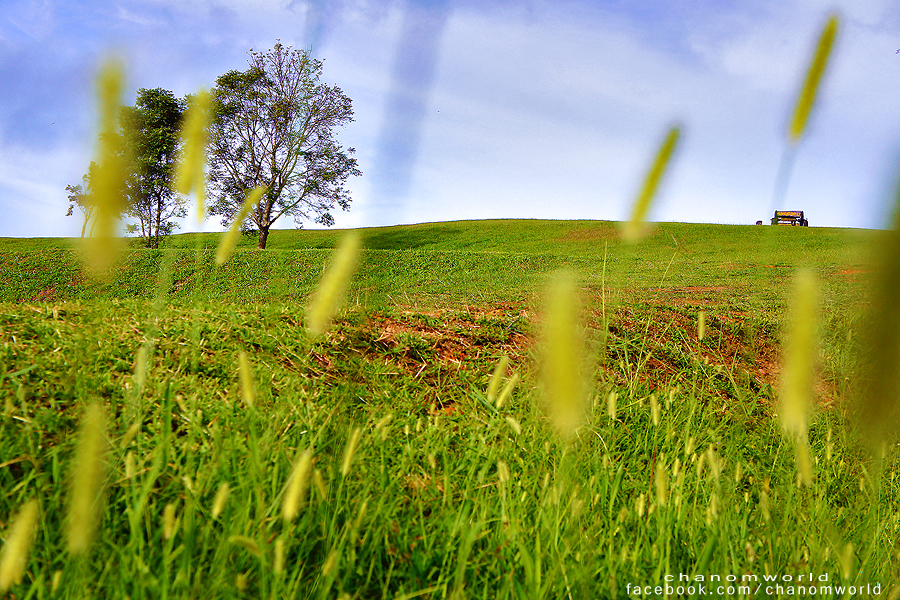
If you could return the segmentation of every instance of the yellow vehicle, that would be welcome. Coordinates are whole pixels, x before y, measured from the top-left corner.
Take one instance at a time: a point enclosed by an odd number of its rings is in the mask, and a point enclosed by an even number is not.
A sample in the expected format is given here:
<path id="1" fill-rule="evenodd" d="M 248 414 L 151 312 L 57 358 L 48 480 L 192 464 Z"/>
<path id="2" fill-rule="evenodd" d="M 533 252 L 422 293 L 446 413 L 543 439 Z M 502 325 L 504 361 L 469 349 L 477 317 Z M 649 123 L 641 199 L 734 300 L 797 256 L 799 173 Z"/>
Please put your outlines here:
<path id="1" fill-rule="evenodd" d="M 771 225 L 808 226 L 808 220 L 804 218 L 804 211 L 775 211 L 774 216 L 771 220 Z"/>

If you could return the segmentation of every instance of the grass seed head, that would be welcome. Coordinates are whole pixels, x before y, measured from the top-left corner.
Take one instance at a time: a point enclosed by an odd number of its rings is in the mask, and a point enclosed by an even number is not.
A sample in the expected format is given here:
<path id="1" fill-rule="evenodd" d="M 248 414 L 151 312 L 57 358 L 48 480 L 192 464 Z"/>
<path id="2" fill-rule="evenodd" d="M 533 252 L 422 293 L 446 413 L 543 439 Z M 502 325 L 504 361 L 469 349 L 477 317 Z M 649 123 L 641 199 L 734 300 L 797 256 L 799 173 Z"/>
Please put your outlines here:
<path id="1" fill-rule="evenodd" d="M 4 593 L 14 585 L 20 583 L 23 577 L 27 563 L 28 553 L 34 537 L 34 532 L 38 515 L 38 500 L 31 500 L 23 506 L 9 528 L 5 537 L 5 544 L 0 555 L 0 593 Z"/>
<path id="2" fill-rule="evenodd" d="M 607 397 L 607 413 L 610 419 L 616 420 L 617 416 L 617 404 L 618 394 L 612 390 Z"/>
<path id="3" fill-rule="evenodd" d="M 510 473 L 507 465 L 504 461 L 498 460 L 497 465 L 498 478 L 501 483 L 507 483 L 510 479 Z"/>
<path id="4" fill-rule="evenodd" d="M 213 520 L 217 519 L 222 513 L 230 493 L 230 485 L 226 482 L 222 482 L 219 486 L 212 505 L 211 516 Z"/>
<path id="5" fill-rule="evenodd" d="M 655 483 L 657 499 L 657 503 L 661 507 L 665 506 L 668 498 L 667 478 L 667 474 L 663 460 L 661 458 L 656 462 L 655 473 Z"/>
<path id="6" fill-rule="evenodd" d="M 126 455 L 125 460 L 125 467 L 126 479 L 130 479 L 134 476 L 135 470 L 135 461 L 133 452 L 129 451 Z"/>
<path id="7" fill-rule="evenodd" d="M 222 236 L 216 254 L 216 265 L 221 266 L 226 262 L 232 253 L 239 239 L 241 225 L 266 191 L 268 186 L 260 186 L 252 190 L 248 193 L 240 211 L 226 234 Z"/>
<path id="8" fill-rule="evenodd" d="M 487 399 L 489 403 L 494 403 L 497 397 L 497 393 L 499 389 L 501 381 L 505 374 L 509 364 L 509 358 L 507 355 L 503 355 L 496 365 L 489 383 L 487 391 Z"/>
<path id="9" fill-rule="evenodd" d="M 141 429 L 141 423 L 135 421 L 129 428 L 120 443 L 120 448 L 123 449 L 127 448 L 135 438 Z"/>
<path id="10" fill-rule="evenodd" d="M 505 418 L 508 424 L 513 431 L 516 435 L 520 435 L 522 433 L 522 429 L 520 423 L 514 418 L 510 416 L 506 416 Z"/>
<path id="11" fill-rule="evenodd" d="M 273 570 L 274 574 L 277 576 L 282 574 L 284 570 L 285 556 L 285 545 L 283 539 L 278 539 L 275 543 L 274 551 Z"/>
<path id="12" fill-rule="evenodd" d="M 871 453 L 877 456 L 883 443 L 895 441 L 898 429 L 896 424 L 900 418 L 900 313 L 897 309 L 897 299 L 900 295 L 900 180 L 898 180 L 895 193 L 895 202 L 892 228 L 884 233 L 876 246 L 874 260 L 875 268 L 869 304 L 860 341 L 856 345 L 858 350 L 853 409 L 851 415 L 858 426 L 863 442 Z"/>
<path id="13" fill-rule="evenodd" d="M 341 466 L 341 474 L 344 478 L 349 474 L 353 459 L 356 453 L 362 431 L 360 427 L 356 427 L 352 432 L 348 440 Z"/>
<path id="14" fill-rule="evenodd" d="M 140 394 L 146 381 L 147 371 L 148 367 L 149 349 L 146 344 L 139 348 L 136 355 L 134 373 L 134 382 L 138 389 L 138 393 Z"/>
<path id="15" fill-rule="evenodd" d="M 660 419 L 660 407 L 655 393 L 651 393 L 650 399 L 651 417 L 652 422 L 654 426 L 658 426 Z"/>
<path id="16" fill-rule="evenodd" d="M 379 434 L 381 441 L 385 441 L 387 437 L 389 430 L 389 424 L 393 418 L 393 414 L 389 413 L 377 421 L 374 428 L 374 433 Z"/>
<path id="17" fill-rule="evenodd" d="M 698 340 L 701 341 L 703 340 L 705 336 L 706 324 L 705 311 L 700 311 L 698 315 Z"/>
<path id="18" fill-rule="evenodd" d="M 329 577 L 334 571 L 338 564 L 340 554 L 338 550 L 332 550 L 329 554 L 323 566 L 322 572 L 325 577 Z"/>
<path id="19" fill-rule="evenodd" d="M 512 377 L 509 379 L 497 398 L 496 407 L 498 408 L 502 408 L 510 397 L 512 392 L 520 378 L 519 373 L 514 373 Z"/>
<path id="20" fill-rule="evenodd" d="M 262 553 L 256 540 L 250 537 L 241 535 L 233 535 L 228 538 L 229 543 L 240 546 L 248 551 L 253 555 L 257 557 L 262 557 Z"/>
<path id="21" fill-rule="evenodd" d="M 664 174 L 674 152 L 681 133 L 680 127 L 674 126 L 668 132 L 661 145 L 653 163 L 644 180 L 641 190 L 634 203 L 631 216 L 624 228 L 623 237 L 627 242 L 633 243 L 637 241 L 643 236 L 646 226 L 646 220 L 652 203 Z"/>
<path id="22" fill-rule="evenodd" d="M 252 408 L 255 403 L 255 386 L 250 364 L 247 355 L 243 350 L 238 353 L 239 371 L 241 385 L 242 397 L 247 407 Z"/>
<path id="23" fill-rule="evenodd" d="M 838 30 L 839 20 L 837 14 L 832 14 L 828 19 L 821 33 L 802 88 L 800 92 L 788 132 L 788 136 L 791 143 L 797 143 L 806 129 L 809 117 L 815 102 L 820 83 L 828 64 L 832 49 Z"/>
<path id="24" fill-rule="evenodd" d="M 359 234 L 352 232 L 345 235 L 335 253 L 334 258 L 330 267 L 323 277 L 313 295 L 312 301 L 307 312 L 308 331 L 315 336 L 320 335 L 326 331 L 339 307 L 346 287 L 355 270 L 358 258 L 360 243 Z"/>
<path id="25" fill-rule="evenodd" d="M 177 525 L 176 510 L 176 505 L 173 503 L 169 503 L 164 507 L 163 522 L 163 538 L 167 540 L 172 538 L 176 530 Z"/>
<path id="26" fill-rule="evenodd" d="M 297 515 L 304 502 L 309 485 L 311 472 L 313 463 L 313 455 L 312 450 L 308 449 L 298 459 L 288 482 L 287 488 L 282 500 L 282 516 L 285 521 L 292 521 Z"/>
<path id="27" fill-rule="evenodd" d="M 320 470 L 318 469 L 314 469 L 312 477 L 314 486 L 319 494 L 321 500 L 327 500 L 327 488 L 324 479 Z"/>
<path id="28" fill-rule="evenodd" d="M 106 449 L 106 419 L 102 408 L 96 403 L 88 407 L 82 420 L 72 470 L 67 520 L 68 542 L 68 549 L 71 554 L 84 554 L 89 547 L 99 520 L 105 474 L 104 456 Z"/>

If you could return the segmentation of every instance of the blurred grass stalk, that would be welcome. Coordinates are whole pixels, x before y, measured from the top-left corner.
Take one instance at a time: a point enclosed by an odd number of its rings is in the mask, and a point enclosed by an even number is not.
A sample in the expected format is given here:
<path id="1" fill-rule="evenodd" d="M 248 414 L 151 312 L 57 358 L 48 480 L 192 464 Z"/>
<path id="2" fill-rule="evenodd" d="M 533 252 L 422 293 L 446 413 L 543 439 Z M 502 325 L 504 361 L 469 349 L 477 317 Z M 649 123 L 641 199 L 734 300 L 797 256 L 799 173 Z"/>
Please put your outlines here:
<path id="1" fill-rule="evenodd" d="M 83 554 L 88 550 L 98 524 L 101 510 L 103 486 L 105 477 L 104 455 L 106 450 L 106 420 L 104 412 L 99 404 L 93 403 L 86 409 L 81 426 L 72 470 L 67 524 L 69 552 L 74 555 Z"/>
<path id="2" fill-rule="evenodd" d="M 8 530 L 2 552 L 0 552 L 0 594 L 5 593 L 13 585 L 21 582 L 27 563 L 27 556 L 34 537 L 34 532 L 38 514 L 38 500 L 31 500 L 23 506 Z"/>
<path id="3" fill-rule="evenodd" d="M 839 21 L 837 14 L 832 13 L 823 28 L 796 103 L 795 109 L 788 130 L 788 137 L 791 144 L 796 144 L 800 139 L 807 128 L 809 117 L 815 102 L 822 78 L 826 70 L 837 33 Z"/>
<path id="4" fill-rule="evenodd" d="M 118 60 L 111 59 L 103 64 L 97 78 L 98 107 L 100 116 L 99 127 L 100 133 L 95 156 L 97 168 L 91 183 L 92 190 L 91 201 L 96 209 L 96 220 L 90 237 L 87 241 L 87 269 L 96 277 L 107 276 L 119 250 L 121 242 L 117 234 L 117 227 L 121 213 L 125 208 L 123 198 L 126 176 L 124 139 L 119 130 L 118 124 L 124 80 L 124 67 Z"/>
<path id="5" fill-rule="evenodd" d="M 317 286 L 307 313 L 307 326 L 310 333 L 314 336 L 320 335 L 326 331 L 339 307 L 346 287 L 355 270 L 358 258 L 360 243 L 359 233 L 350 232 L 345 235 L 336 251 L 331 265 Z"/>
<path id="6" fill-rule="evenodd" d="M 197 221 L 200 225 L 205 217 L 205 174 L 204 167 L 206 160 L 207 129 L 210 119 L 211 95 L 206 90 L 202 90 L 192 97 L 185 115 L 182 131 L 183 149 L 182 159 L 178 164 L 175 179 L 175 188 L 178 193 L 186 195 L 195 190 L 197 197 Z"/>
<path id="7" fill-rule="evenodd" d="M 640 192 L 635 200 L 629 221 L 624 225 L 623 238 L 626 242 L 633 243 L 641 239 L 646 231 L 646 220 L 654 198 L 674 152 L 681 134 L 681 127 L 673 126 L 667 133 L 645 178 Z"/>
<path id="8" fill-rule="evenodd" d="M 232 253 L 237 243 L 240 232 L 241 225 L 247 217 L 251 210 L 255 207 L 262 195 L 266 190 L 268 186 L 260 186 L 252 190 L 248 193 L 244 203 L 239 213 L 233 222 L 227 233 L 221 238 L 216 255 L 216 266 L 221 266 L 226 262 Z"/>
<path id="9" fill-rule="evenodd" d="M 798 470 L 803 484 L 808 485 L 812 483 L 812 469 L 808 445 L 808 413 L 813 390 L 814 370 L 817 353 L 816 331 L 817 321 L 817 284 L 815 274 L 810 269 L 800 269 L 795 276 L 792 308 L 789 314 L 789 331 L 783 361 L 780 414 L 784 430 L 794 441 Z"/>
<path id="10" fill-rule="evenodd" d="M 785 199 L 795 161 L 797 145 L 808 127 L 809 119 L 813 109 L 823 77 L 829 62 L 839 26 L 839 19 L 836 13 L 832 13 L 827 20 L 821 32 L 802 87 L 799 92 L 792 116 L 787 129 L 788 144 L 784 150 L 775 181 L 770 209 L 770 213 L 780 209 Z"/>
<path id="11" fill-rule="evenodd" d="M 869 306 L 859 347 L 857 384 L 853 414 L 863 439 L 873 453 L 880 453 L 884 444 L 896 437 L 897 421 L 900 416 L 900 313 L 897 309 L 897 299 L 900 295 L 900 182 L 898 180 L 892 226 L 876 244 L 874 262 L 876 266 Z"/>
<path id="12" fill-rule="evenodd" d="M 561 270 L 552 277 L 548 291 L 542 335 L 543 344 L 542 373 L 546 405 L 555 427 L 562 437 L 569 438 L 581 424 L 584 416 L 588 388 L 585 373 L 584 345 L 578 323 L 578 302 L 573 274 Z"/>

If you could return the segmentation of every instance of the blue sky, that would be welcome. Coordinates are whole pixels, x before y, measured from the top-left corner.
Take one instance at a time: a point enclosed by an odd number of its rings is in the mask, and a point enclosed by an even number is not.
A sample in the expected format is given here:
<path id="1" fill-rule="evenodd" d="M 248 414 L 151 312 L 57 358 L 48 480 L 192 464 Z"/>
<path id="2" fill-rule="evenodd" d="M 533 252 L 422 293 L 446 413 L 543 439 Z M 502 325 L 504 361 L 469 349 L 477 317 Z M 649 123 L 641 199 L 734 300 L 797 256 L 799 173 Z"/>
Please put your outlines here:
<path id="1" fill-rule="evenodd" d="M 699 1 L 687 4 L 657 0 L 153 0 L 16 0 L 0 3 L 0 236 L 74 236 L 81 230 L 76 217 L 66 217 L 66 185 L 79 183 L 90 159 L 96 135 L 93 78 L 104 56 L 123 57 L 128 71 L 128 104 L 138 88 L 164 87 L 180 96 L 212 85 L 219 74 L 246 67 L 248 49 L 268 50 L 276 42 L 310 48 L 325 61 L 324 77 L 352 97 L 357 120 L 338 133 L 342 144 L 355 147 L 363 175 L 351 181 L 352 210 L 335 215 L 338 227 L 352 227 L 458 219 L 507 218 L 624 219 L 656 148 L 671 123 L 684 125 L 682 141 L 650 218 L 661 221 L 750 223 L 770 217 L 773 187 L 785 144 L 786 123 L 819 30 L 832 9 L 842 16 L 838 41 L 807 136 L 801 142 L 783 208 L 805 210 L 812 226 L 882 227 L 900 167 L 900 5 L 891 0 Z M 190 217 L 181 231 L 197 228 Z M 213 219 L 203 229 L 221 229 Z"/>

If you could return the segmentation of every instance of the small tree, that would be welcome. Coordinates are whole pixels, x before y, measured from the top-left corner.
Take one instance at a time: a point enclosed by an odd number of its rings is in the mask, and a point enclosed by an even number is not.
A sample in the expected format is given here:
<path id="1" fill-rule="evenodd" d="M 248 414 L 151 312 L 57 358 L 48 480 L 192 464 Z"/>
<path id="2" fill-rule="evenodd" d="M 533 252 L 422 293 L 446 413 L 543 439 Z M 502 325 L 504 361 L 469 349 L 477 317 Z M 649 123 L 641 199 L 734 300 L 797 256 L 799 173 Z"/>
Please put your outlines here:
<path id="1" fill-rule="evenodd" d="M 137 220 L 137 224 L 128 226 L 128 232 L 139 233 L 148 248 L 158 248 L 161 238 L 170 234 L 179 226 L 173 219 L 186 217 L 185 200 L 173 190 L 174 171 L 178 159 L 179 133 L 185 107 L 185 101 L 176 99 L 170 90 L 156 89 L 139 89 L 134 107 L 122 107 L 120 122 L 131 169 L 127 180 L 125 193 L 127 204 L 126 214 Z"/>
<path id="2" fill-rule="evenodd" d="M 139 89 L 134 107 L 121 107 L 119 115 L 119 131 L 108 135 L 121 136 L 122 143 L 116 145 L 124 150 L 122 158 L 129 171 L 121 192 L 124 199 L 125 215 L 136 219 L 138 223 L 125 226 L 128 233 L 138 233 L 147 247 L 158 248 L 161 238 L 168 235 L 179 226 L 172 220 L 186 216 L 185 200 L 173 191 L 173 178 L 180 145 L 179 133 L 186 102 L 175 98 L 171 91 L 157 89 Z M 91 183 L 98 166 L 92 162 L 80 185 L 70 185 L 66 187 L 70 204 L 67 216 L 71 215 L 77 205 L 85 216 L 82 232 L 84 238 L 86 226 L 95 213 L 91 198 L 92 188 Z"/>
<path id="3" fill-rule="evenodd" d="M 238 216 L 247 194 L 252 189 L 263 186 L 266 190 L 241 228 L 258 230 L 258 248 L 265 248 L 270 228 L 283 215 L 291 215 L 299 226 L 307 218 L 330 227 L 335 222 L 331 213 L 335 205 L 347 211 L 352 198 L 344 186 L 350 175 L 360 176 L 353 148 L 343 149 L 333 137 L 333 129 L 353 121 L 351 101 L 338 87 L 321 84 L 322 61 L 312 58 L 308 51 L 296 50 L 278 43 L 266 53 L 250 51 L 249 70 L 228 72 L 218 78 L 213 92 L 214 112 L 209 138 L 211 214 L 221 216 L 223 225 L 229 226 Z"/>
<path id="4" fill-rule="evenodd" d="M 78 185 L 67 185 L 65 189 L 68 193 L 67 198 L 70 202 L 66 216 L 73 216 L 76 205 L 84 216 L 81 232 L 81 238 L 85 237 L 85 234 L 88 223 L 94 215 L 95 207 L 91 200 L 91 180 L 90 173 L 94 171 L 97 166 L 92 162 L 89 168 L 89 173 L 82 177 L 82 184 Z"/>

